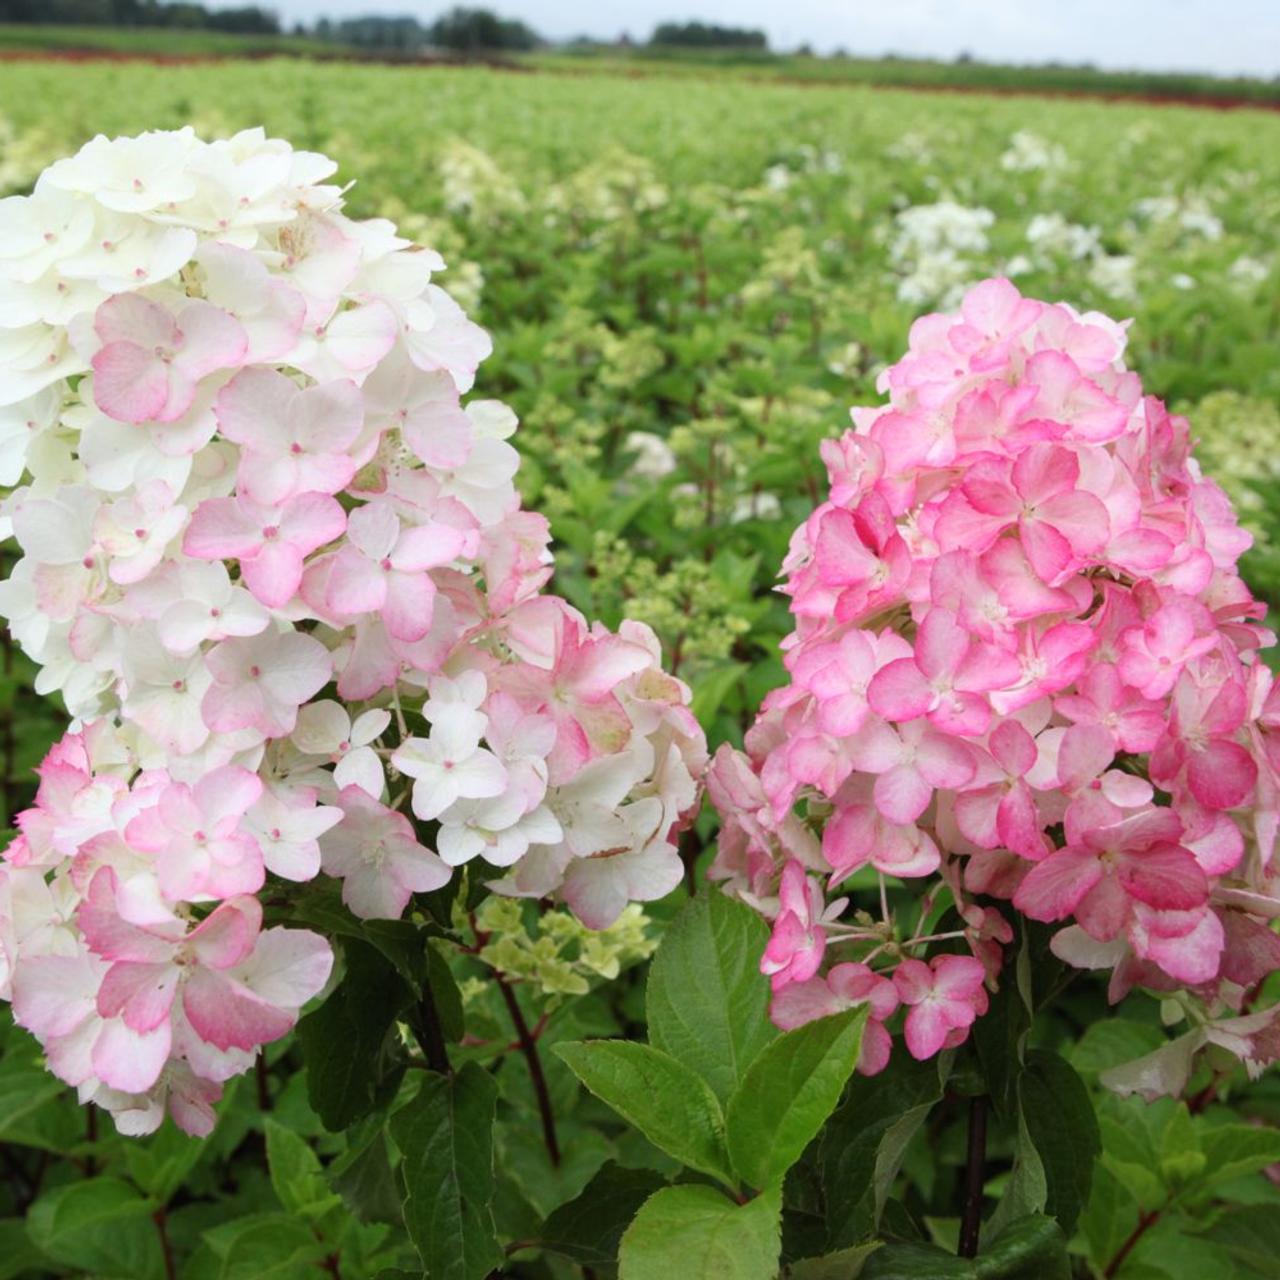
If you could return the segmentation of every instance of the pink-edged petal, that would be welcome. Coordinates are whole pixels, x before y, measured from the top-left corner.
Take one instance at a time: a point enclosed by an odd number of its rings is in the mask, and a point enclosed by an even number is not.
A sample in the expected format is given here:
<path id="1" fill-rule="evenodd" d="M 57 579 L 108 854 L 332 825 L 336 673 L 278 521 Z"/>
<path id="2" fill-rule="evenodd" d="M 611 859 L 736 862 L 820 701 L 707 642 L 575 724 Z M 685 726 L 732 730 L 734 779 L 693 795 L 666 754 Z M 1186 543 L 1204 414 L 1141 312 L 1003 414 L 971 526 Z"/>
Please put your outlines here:
<path id="1" fill-rule="evenodd" d="M 117 421 L 139 423 L 159 419 L 165 411 L 170 392 L 170 369 L 151 352 L 130 342 L 115 342 L 104 346 L 92 359 L 94 374 L 93 391 L 96 404 L 107 416 Z"/>
<path id="2" fill-rule="evenodd" d="M 908 721 L 924 714 L 929 710 L 934 694 L 928 682 L 913 659 L 905 658 L 891 662 L 875 674 L 867 689 L 867 698 L 872 709 L 888 720 L 896 722 Z"/>
<path id="3" fill-rule="evenodd" d="M 269 1004 L 240 984 L 210 970 L 200 969 L 192 973 L 183 990 L 183 1008 L 196 1036 L 220 1050 L 237 1049 L 248 1051 L 280 1038 L 292 1028 L 295 1018 L 293 1014 Z"/>
<path id="4" fill-rule="evenodd" d="M 1100 862 L 1090 851 L 1069 846 L 1032 867 L 1014 895 L 1014 906 L 1032 919 L 1045 922 L 1063 919 L 1072 914 L 1085 896 L 1102 879 L 1103 871 Z"/>
<path id="5" fill-rule="evenodd" d="M 1192 753 L 1188 769 L 1188 785 L 1196 800 L 1206 808 L 1213 810 L 1231 809 L 1244 803 L 1252 793 L 1258 777 L 1257 765 L 1248 751 L 1238 743 L 1222 740 L 1211 741 L 1203 750 Z"/>
<path id="6" fill-rule="evenodd" d="M 883 816 L 893 822 L 906 824 L 914 822 L 927 808 L 934 790 L 914 765 L 896 765 L 877 777 L 873 790 L 873 797 L 877 808 Z"/>

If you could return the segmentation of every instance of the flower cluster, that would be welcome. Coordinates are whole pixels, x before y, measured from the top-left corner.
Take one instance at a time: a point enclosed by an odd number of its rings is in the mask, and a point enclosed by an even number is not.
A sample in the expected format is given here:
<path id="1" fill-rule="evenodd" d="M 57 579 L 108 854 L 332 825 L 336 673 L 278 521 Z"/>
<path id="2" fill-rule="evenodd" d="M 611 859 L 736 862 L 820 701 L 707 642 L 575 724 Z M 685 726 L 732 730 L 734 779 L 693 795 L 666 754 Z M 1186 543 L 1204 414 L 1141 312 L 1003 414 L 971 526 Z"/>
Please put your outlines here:
<path id="1" fill-rule="evenodd" d="M 663 896 L 682 875 L 673 835 L 695 804 L 705 748 L 683 685 L 663 673 L 653 633 L 630 622 L 613 636 L 543 589 L 551 573 L 547 521 L 519 507 L 513 413 L 493 400 L 462 402 L 491 343 L 433 278 L 443 260 L 399 237 L 392 223 L 346 218 L 330 161 L 251 131 L 208 145 L 188 130 L 93 142 L 43 173 L 32 196 L 0 201 L 0 424 L 4 439 L 5 514 L 23 554 L 0 593 L 13 633 L 40 668 L 39 691 L 60 693 L 77 725 L 41 765 L 39 792 L 0 868 L 0 993 L 44 1046 L 51 1069 L 136 1133 L 155 1127 L 167 1105 L 184 1129 L 207 1132 L 221 1082 L 246 1069 L 260 1046 L 282 1036 L 328 980 L 333 957 L 326 939 L 304 929 L 262 928 L 264 883 L 286 906 L 288 883 L 333 875 L 356 916 L 393 918 L 474 858 L 500 893 L 562 897 L 589 927 L 608 926 L 632 900 Z"/>
<path id="2" fill-rule="evenodd" d="M 722 747 L 709 774 L 709 791 L 726 820 L 713 873 L 774 920 L 763 968 L 773 976 L 775 1018 L 785 1026 L 855 1002 L 870 1005 L 873 1031 L 862 1066 L 875 1071 L 889 1056 L 883 1022 L 904 1004 L 906 1047 L 919 1059 L 962 1041 L 997 980 L 1012 925 L 1003 901 L 1029 920 L 1061 924 L 1052 949 L 1073 966 L 1110 969 L 1113 1000 L 1137 985 L 1169 995 L 1200 1025 L 1249 1010 L 1261 979 L 1280 966 L 1280 939 L 1267 924 L 1280 913 L 1272 863 L 1280 808 L 1280 692 L 1258 650 L 1272 640 L 1235 565 L 1249 543 L 1223 493 L 1191 457 L 1187 421 L 1169 414 L 1124 366 L 1125 325 L 1023 297 L 1006 279 L 972 288 L 957 314 L 925 316 L 912 327 L 909 353 L 880 377 L 887 405 L 853 409 L 854 430 L 824 446 L 830 494 L 794 534 L 784 570 L 796 628 L 785 644 L 789 684 L 770 695 L 741 752 Z M 933 877 L 914 927 L 847 911 L 841 885 L 862 868 L 902 880 Z M 1231 1040 L 1255 1064 L 1280 1054 L 1273 1019 L 1255 1016 L 1249 1035 Z M 928 933 L 946 894 L 960 919 L 947 934 Z"/>

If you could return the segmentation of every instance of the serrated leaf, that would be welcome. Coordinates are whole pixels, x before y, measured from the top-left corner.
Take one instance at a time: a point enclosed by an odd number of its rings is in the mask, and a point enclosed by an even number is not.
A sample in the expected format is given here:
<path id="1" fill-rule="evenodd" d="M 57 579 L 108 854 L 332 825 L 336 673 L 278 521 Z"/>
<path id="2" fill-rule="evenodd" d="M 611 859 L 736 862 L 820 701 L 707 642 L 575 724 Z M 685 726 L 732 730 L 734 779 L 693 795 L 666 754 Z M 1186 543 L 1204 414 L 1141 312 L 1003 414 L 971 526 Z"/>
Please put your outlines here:
<path id="1" fill-rule="evenodd" d="M 1014 1222 L 973 1260 L 961 1259 L 933 1245 L 911 1243 L 887 1245 L 868 1258 L 860 1280 L 1070 1280 L 1070 1266 L 1064 1234 L 1054 1221 L 1039 1215 L 1029 1215 Z"/>
<path id="2" fill-rule="evenodd" d="M 1267 1126 L 1230 1124 L 1205 1129 L 1200 1135 L 1200 1145 L 1205 1161 L 1200 1179 L 1205 1188 L 1222 1185 L 1280 1162 L 1280 1130 Z"/>
<path id="3" fill-rule="evenodd" d="M 724 1135 L 725 1122 L 718 1101 L 705 1082 L 682 1062 L 648 1045 L 619 1040 L 558 1043 L 553 1049 L 589 1090 L 626 1119 L 659 1148 L 690 1167 L 734 1185 Z"/>
<path id="4" fill-rule="evenodd" d="M 875 1251 L 883 1246 L 882 1241 L 872 1241 L 862 1245 L 852 1246 L 821 1257 L 800 1259 L 788 1265 L 785 1272 L 786 1280 L 857 1280 L 862 1274 L 867 1260 Z"/>
<path id="5" fill-rule="evenodd" d="M 269 1174 L 273 1188 L 283 1208 L 290 1213 L 305 1217 L 317 1217 L 339 1203 L 339 1197 L 330 1189 L 319 1159 L 307 1141 L 269 1117 L 264 1124 Z"/>
<path id="6" fill-rule="evenodd" d="M 766 924 L 751 908 L 717 891 L 706 891 L 687 903 L 668 930 L 652 962 L 646 992 L 650 1043 L 692 1069 L 705 1080 L 722 1104 L 726 1102 L 756 1056 L 777 1034 L 768 1017 L 769 983 L 758 967 L 769 934 Z"/>
<path id="7" fill-rule="evenodd" d="M 735 1172 L 752 1186 L 763 1188 L 779 1181 L 808 1145 L 835 1108 L 858 1060 L 867 1011 L 865 1007 L 814 1020 L 773 1040 L 752 1063 L 729 1102 L 726 1119 L 728 1148 Z"/>
<path id="8" fill-rule="evenodd" d="M 451 1078 L 427 1073 L 415 1098 L 391 1119 L 391 1134 L 403 1157 L 401 1167 L 407 1194 L 404 1204 L 404 1223 L 431 1280 L 482 1280 L 504 1260 L 496 1235 L 491 1208 L 494 1191 L 493 1130 L 497 1093 L 493 1079 L 476 1063 L 467 1063 Z"/>
<path id="9" fill-rule="evenodd" d="M 651 1170 L 624 1168 L 610 1161 L 602 1167 L 584 1190 L 570 1202 L 559 1207 L 547 1218 L 539 1238 L 540 1245 L 570 1259 L 583 1267 L 603 1268 L 615 1263 L 621 1237 L 645 1201 L 665 1184 L 663 1178 Z"/>
<path id="10" fill-rule="evenodd" d="M 738 1206 L 714 1188 L 700 1185 L 683 1185 L 660 1190 L 647 1200 L 622 1238 L 619 1250 L 619 1280 L 758 1280 L 776 1280 L 780 1244 L 780 1191 L 776 1188 Z"/>
<path id="11" fill-rule="evenodd" d="M 163 1275 L 163 1261 L 158 1233 L 151 1217 L 156 1206 L 123 1180 L 107 1177 L 98 1177 L 57 1187 L 41 1196 L 27 1213 L 27 1232 L 33 1244 L 54 1261 L 98 1276 L 142 1280 Z"/>
<path id="12" fill-rule="evenodd" d="M 1280 1280 L 1280 1217 L 1274 1205 L 1252 1205 L 1229 1210 L 1221 1215 L 1203 1234 L 1204 1238 L 1216 1244 L 1230 1256 L 1233 1261 L 1266 1280 Z"/>

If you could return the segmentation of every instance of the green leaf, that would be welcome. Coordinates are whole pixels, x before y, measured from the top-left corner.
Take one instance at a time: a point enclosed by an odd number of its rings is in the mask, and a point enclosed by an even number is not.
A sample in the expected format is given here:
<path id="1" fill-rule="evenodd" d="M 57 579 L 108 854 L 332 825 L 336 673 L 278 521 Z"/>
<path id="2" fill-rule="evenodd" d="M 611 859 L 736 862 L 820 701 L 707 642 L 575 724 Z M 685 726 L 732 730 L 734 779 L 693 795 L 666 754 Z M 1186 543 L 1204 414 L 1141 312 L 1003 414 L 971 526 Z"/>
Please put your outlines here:
<path id="1" fill-rule="evenodd" d="M 570 1119 L 558 1119 L 557 1126 L 561 1158 L 558 1164 L 552 1164 L 539 1123 L 526 1112 L 517 1112 L 499 1123 L 496 1131 L 499 1168 L 541 1219 L 579 1194 L 602 1165 L 616 1152 L 601 1131 Z"/>
<path id="2" fill-rule="evenodd" d="M 780 1244 L 780 1191 L 776 1188 L 743 1205 L 736 1205 L 717 1190 L 703 1185 L 681 1185 L 660 1190 L 647 1200 L 623 1236 L 619 1250 L 620 1280 L 749 1280 L 776 1280 Z"/>
<path id="3" fill-rule="evenodd" d="M 610 1161 L 602 1167 L 584 1190 L 573 1200 L 559 1207 L 546 1220 L 538 1241 L 544 1248 L 556 1252 L 583 1267 L 604 1268 L 616 1262 L 620 1240 L 641 1207 L 665 1183 L 661 1176 L 649 1170 L 626 1169 Z"/>
<path id="4" fill-rule="evenodd" d="M 801 1259 L 790 1264 L 785 1271 L 786 1280 L 857 1280 L 862 1275 L 867 1259 L 878 1249 L 883 1247 L 881 1241 L 872 1241 L 865 1244 L 849 1247 L 821 1257 Z"/>
<path id="5" fill-rule="evenodd" d="M 858 1060 L 867 1011 L 865 1007 L 814 1020 L 779 1037 L 767 1046 L 748 1069 L 727 1107 L 727 1139 L 734 1170 L 750 1185 L 762 1188 L 776 1183 L 797 1160 L 835 1108 Z"/>
<path id="6" fill-rule="evenodd" d="M 1010 973 L 990 1002 L 989 1010 L 973 1027 L 972 1037 L 993 1108 L 999 1117 L 1009 1117 L 1014 1105 L 1017 1080 L 1023 1059 L 1023 1044 L 1031 1019 L 1026 1003 Z M 1027 944 L 1025 938 L 1019 952 L 1020 958 L 1026 954 Z"/>
<path id="7" fill-rule="evenodd" d="M 173 1197 L 196 1163 L 208 1148 L 202 1140 L 185 1135 L 174 1125 L 164 1125 L 144 1141 L 130 1141 L 123 1149 L 129 1175 L 142 1191 L 160 1204 L 167 1204 Z"/>
<path id="8" fill-rule="evenodd" d="M 390 1030 L 411 995 L 388 960 L 367 944 L 349 940 L 342 945 L 347 969 L 341 982 L 320 1007 L 303 1018 L 296 1028 L 307 1066 L 308 1095 L 312 1106 L 327 1128 L 339 1131 L 369 1113 L 403 1069 L 394 1045 L 388 1043 Z"/>
<path id="9" fill-rule="evenodd" d="M 399 1189 L 390 1161 L 388 1144 L 380 1122 L 369 1137 L 350 1147 L 330 1165 L 327 1172 L 330 1184 L 351 1213 L 361 1222 L 403 1223 Z M 379 1123 L 382 1117 L 373 1117 Z"/>
<path id="10" fill-rule="evenodd" d="M 855 1076 L 846 1090 L 845 1098 L 824 1129 L 818 1153 L 827 1212 L 830 1248 L 854 1245 L 875 1232 L 910 1141 L 941 1096 L 951 1056 L 945 1054 L 924 1064 L 911 1059 L 897 1059 L 889 1070 L 874 1077 Z"/>
<path id="11" fill-rule="evenodd" d="M 283 1214 L 255 1215 L 204 1233 L 204 1241 L 222 1262 L 216 1274 L 219 1280 L 313 1280 L 318 1274 L 317 1265 L 326 1255 L 326 1248 L 303 1222 Z"/>
<path id="12" fill-rule="evenodd" d="M 1087 1089 L 1075 1070 L 1060 1056 L 1044 1049 L 1031 1050 L 1018 1080 L 1017 1090 L 1021 1116 L 1042 1165 L 1046 1191 L 1045 1212 L 1059 1223 L 1066 1234 L 1071 1234 L 1088 1199 L 1094 1165 L 1102 1150 L 1099 1126 Z"/>
<path id="13" fill-rule="evenodd" d="M 59 1186 L 40 1197 L 27 1213 L 27 1232 L 33 1244 L 54 1261 L 102 1277 L 123 1277 L 129 1280 L 147 1280 L 165 1273 L 159 1235 L 152 1218 L 155 1205 L 128 1184 L 115 1178 L 101 1177 Z"/>
<path id="14" fill-rule="evenodd" d="M 724 1119 L 718 1101 L 705 1082 L 688 1067 L 667 1054 L 644 1044 L 620 1040 L 598 1040 L 557 1044 L 553 1049 L 587 1088 L 663 1150 L 690 1167 L 734 1185 L 725 1146 Z"/>
<path id="15" fill-rule="evenodd" d="M 426 1072 L 417 1096 L 391 1119 L 391 1134 L 403 1157 L 402 1171 L 407 1192 L 404 1208 L 405 1224 L 431 1280 L 482 1280 L 504 1260 L 496 1235 L 491 1208 L 494 1191 L 493 1130 L 497 1093 L 495 1082 L 478 1064 L 468 1063 L 452 1078 Z"/>
<path id="16" fill-rule="evenodd" d="M 724 1104 L 728 1100 L 754 1058 L 777 1035 L 768 1017 L 769 984 L 758 968 L 769 930 L 758 914 L 745 905 L 715 890 L 702 893 L 687 903 L 668 930 L 652 962 L 646 993 L 650 1043 L 696 1071 Z"/>
<path id="17" fill-rule="evenodd" d="M 1157 1050 L 1166 1041 L 1158 1028 L 1123 1018 L 1109 1018 L 1090 1025 L 1070 1052 L 1070 1062 L 1081 1075 L 1094 1076 L 1141 1058 Z"/>
<path id="18" fill-rule="evenodd" d="M 1204 1187 L 1220 1186 L 1280 1162 L 1280 1130 L 1270 1127 L 1235 1124 L 1229 1124 L 1206 1129 L 1200 1133 L 1200 1144 L 1205 1160 L 1201 1181 Z"/>
<path id="19" fill-rule="evenodd" d="M 1014 1221 L 976 1259 L 964 1260 L 932 1245 L 910 1243 L 884 1246 L 869 1258 L 861 1274 L 861 1280 L 1070 1280 L 1071 1271 L 1064 1235 L 1055 1222 L 1039 1215 L 1031 1215 Z"/>
<path id="20" fill-rule="evenodd" d="M 0 1280 L 10 1280 L 28 1272 L 46 1274 L 50 1269 L 49 1259 L 32 1243 L 23 1220 L 13 1218 L 0 1220 Z"/>
<path id="21" fill-rule="evenodd" d="M 1252 1205 L 1230 1210 L 1220 1216 L 1203 1235 L 1226 1252 L 1234 1262 L 1266 1280 L 1280 1280 L 1280 1217 L 1274 1205 Z"/>
<path id="22" fill-rule="evenodd" d="M 307 1141 L 269 1117 L 264 1126 L 269 1173 L 272 1185 L 283 1208 L 290 1213 L 306 1217 L 318 1217 L 340 1203 L 340 1199 L 329 1187 L 320 1161 Z"/>

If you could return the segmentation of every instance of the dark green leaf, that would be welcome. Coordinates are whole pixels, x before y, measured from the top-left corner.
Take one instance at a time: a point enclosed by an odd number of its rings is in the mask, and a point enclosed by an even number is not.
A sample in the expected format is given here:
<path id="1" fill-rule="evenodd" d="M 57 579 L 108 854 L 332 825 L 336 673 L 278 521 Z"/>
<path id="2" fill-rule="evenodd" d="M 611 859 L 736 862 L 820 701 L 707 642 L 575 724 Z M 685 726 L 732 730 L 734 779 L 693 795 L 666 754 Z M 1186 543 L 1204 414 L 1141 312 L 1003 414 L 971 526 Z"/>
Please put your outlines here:
<path id="1" fill-rule="evenodd" d="M 614 1264 L 622 1235 L 647 1199 L 665 1184 L 663 1178 L 652 1171 L 625 1169 L 610 1161 L 602 1167 L 584 1190 L 574 1199 L 555 1210 L 547 1219 L 540 1235 L 540 1245 L 586 1267 L 605 1267 Z"/>
<path id="2" fill-rule="evenodd" d="M 370 1112 L 403 1068 L 390 1033 L 397 1017 L 412 997 L 390 962 L 370 945 L 350 940 L 342 946 L 347 968 L 341 982 L 320 1007 L 301 1019 L 297 1031 L 307 1065 L 308 1095 L 313 1108 L 329 1130 L 341 1130 Z"/>
<path id="3" fill-rule="evenodd" d="M 820 1160 L 830 1235 L 828 1244 L 831 1249 L 857 1244 L 874 1234 L 908 1144 L 942 1094 L 948 1056 L 922 1064 L 898 1054 L 885 1072 L 873 1077 L 854 1076 L 843 1101 L 828 1122 L 821 1137 Z"/>
<path id="4" fill-rule="evenodd" d="M 492 1078 L 478 1065 L 470 1062 L 451 1078 L 426 1072 L 417 1096 L 391 1119 L 391 1134 L 402 1154 L 402 1171 L 407 1192 L 403 1212 L 406 1226 L 431 1280 L 482 1280 L 502 1262 L 503 1254 L 496 1237 L 491 1207 L 494 1190 L 493 1129 L 497 1092 Z"/>
<path id="5" fill-rule="evenodd" d="M 1099 1128 L 1090 1097 L 1080 1077 L 1063 1058 L 1046 1050 L 1031 1050 L 1018 1081 L 1018 1099 L 1026 1131 L 1037 1152 L 1043 1168 L 1046 1193 L 1045 1211 L 1070 1235 L 1088 1198 L 1094 1164 L 1102 1150 Z"/>
<path id="6" fill-rule="evenodd" d="M 30 1209 L 27 1219 L 27 1233 L 35 1246 L 58 1263 L 99 1276 L 143 1280 L 164 1275 L 159 1235 L 151 1217 L 156 1206 L 120 1179 L 99 1177 L 60 1186 L 42 1195 Z"/>
<path id="7" fill-rule="evenodd" d="M 272 1185 L 282 1206 L 287 1212 L 304 1217 L 317 1217 L 339 1203 L 339 1197 L 330 1189 L 318 1157 L 306 1140 L 268 1117 L 264 1124 L 269 1173 Z"/>

